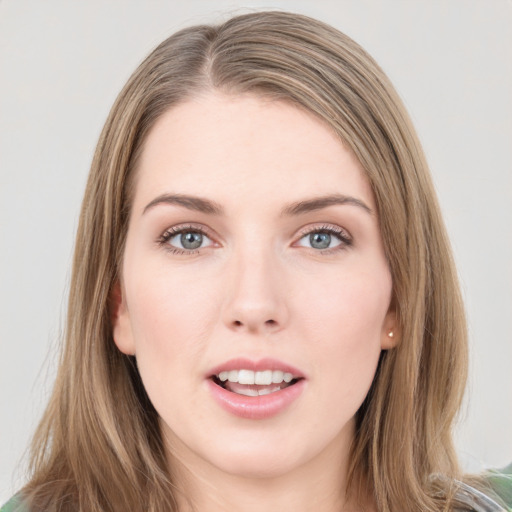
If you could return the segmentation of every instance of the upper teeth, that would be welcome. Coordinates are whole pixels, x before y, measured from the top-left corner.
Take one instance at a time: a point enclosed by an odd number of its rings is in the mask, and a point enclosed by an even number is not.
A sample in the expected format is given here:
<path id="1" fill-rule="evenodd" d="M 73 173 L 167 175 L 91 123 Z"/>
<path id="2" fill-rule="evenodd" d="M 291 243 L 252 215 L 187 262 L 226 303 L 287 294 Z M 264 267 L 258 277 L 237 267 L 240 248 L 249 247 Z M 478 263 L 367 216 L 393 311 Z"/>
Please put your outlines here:
<path id="1" fill-rule="evenodd" d="M 243 369 L 239 370 L 223 371 L 218 374 L 218 378 L 222 381 L 251 385 L 262 385 L 279 384 L 283 382 L 288 383 L 293 379 L 293 375 L 290 373 L 277 370 L 252 371 L 250 370 Z"/>

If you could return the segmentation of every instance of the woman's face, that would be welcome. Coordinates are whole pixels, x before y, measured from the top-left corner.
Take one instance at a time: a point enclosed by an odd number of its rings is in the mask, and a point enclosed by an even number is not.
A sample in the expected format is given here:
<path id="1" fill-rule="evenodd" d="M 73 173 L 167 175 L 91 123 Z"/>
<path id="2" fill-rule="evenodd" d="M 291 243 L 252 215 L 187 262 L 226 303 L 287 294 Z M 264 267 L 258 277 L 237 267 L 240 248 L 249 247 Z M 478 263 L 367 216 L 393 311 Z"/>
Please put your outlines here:
<path id="1" fill-rule="evenodd" d="M 172 108 L 159 119 L 146 140 L 138 171 L 123 263 L 122 279 L 114 321 L 114 340 L 122 352 L 135 355 L 144 386 L 161 419 L 161 424 L 168 448 L 186 465 L 248 476 L 275 476 L 330 460 L 338 466 L 346 457 L 354 430 L 354 417 L 372 383 L 381 350 L 392 346 L 388 332 L 395 327 L 395 315 L 389 310 L 392 284 L 379 231 L 374 200 L 368 181 L 356 159 L 321 121 L 290 104 L 248 96 L 235 97 L 209 93 Z"/>

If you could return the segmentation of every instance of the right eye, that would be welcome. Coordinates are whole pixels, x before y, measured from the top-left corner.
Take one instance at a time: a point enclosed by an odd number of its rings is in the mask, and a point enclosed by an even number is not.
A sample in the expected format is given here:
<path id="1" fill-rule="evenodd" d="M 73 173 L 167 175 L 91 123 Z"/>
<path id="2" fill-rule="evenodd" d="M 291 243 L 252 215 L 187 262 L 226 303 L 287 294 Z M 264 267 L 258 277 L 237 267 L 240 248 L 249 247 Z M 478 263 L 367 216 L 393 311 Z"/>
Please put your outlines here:
<path id="1" fill-rule="evenodd" d="M 184 254 L 197 252 L 197 250 L 213 245 L 213 241 L 209 238 L 203 230 L 196 227 L 172 227 L 164 233 L 159 241 L 163 245 L 170 246 L 170 249 L 174 252 Z"/>

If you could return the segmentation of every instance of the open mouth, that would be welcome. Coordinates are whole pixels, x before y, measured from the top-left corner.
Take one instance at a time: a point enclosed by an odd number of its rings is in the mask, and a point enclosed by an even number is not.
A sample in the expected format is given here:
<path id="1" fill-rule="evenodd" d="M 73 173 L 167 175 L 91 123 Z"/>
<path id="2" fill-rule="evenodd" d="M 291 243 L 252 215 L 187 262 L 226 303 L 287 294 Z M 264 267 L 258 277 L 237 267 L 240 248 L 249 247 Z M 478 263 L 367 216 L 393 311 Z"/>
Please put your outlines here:
<path id="1" fill-rule="evenodd" d="M 250 397 L 254 397 L 272 394 L 294 385 L 303 378 L 295 376 L 291 373 L 278 370 L 270 370 L 256 371 L 242 369 L 238 370 L 223 371 L 211 377 L 214 383 L 226 390 L 236 394 Z"/>

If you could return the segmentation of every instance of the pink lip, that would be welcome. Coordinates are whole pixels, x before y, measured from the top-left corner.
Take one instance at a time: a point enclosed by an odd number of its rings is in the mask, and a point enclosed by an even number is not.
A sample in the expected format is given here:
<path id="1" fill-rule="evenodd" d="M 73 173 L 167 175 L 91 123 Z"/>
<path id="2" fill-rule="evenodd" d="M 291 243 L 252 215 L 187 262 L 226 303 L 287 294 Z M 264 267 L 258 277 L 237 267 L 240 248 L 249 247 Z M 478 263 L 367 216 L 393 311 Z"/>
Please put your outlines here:
<path id="1" fill-rule="evenodd" d="M 256 420 L 270 418 L 280 413 L 299 397 L 305 386 L 305 380 L 301 380 L 291 386 L 267 395 L 252 397 L 237 394 L 229 391 L 216 384 L 212 379 L 207 379 L 207 386 L 213 397 L 222 408 L 228 412 L 238 417 Z"/>
<path id="2" fill-rule="evenodd" d="M 279 414 L 292 404 L 301 394 L 305 386 L 305 379 L 303 373 L 291 366 L 274 359 L 264 359 L 256 361 L 241 358 L 228 361 L 212 369 L 207 376 L 206 383 L 212 396 L 223 409 L 229 413 L 242 418 L 257 420 L 270 418 Z M 216 384 L 211 377 L 223 371 L 236 370 L 245 369 L 254 371 L 275 370 L 292 373 L 293 377 L 301 379 L 294 384 L 271 394 L 254 397 L 250 397 L 231 392 Z"/>

